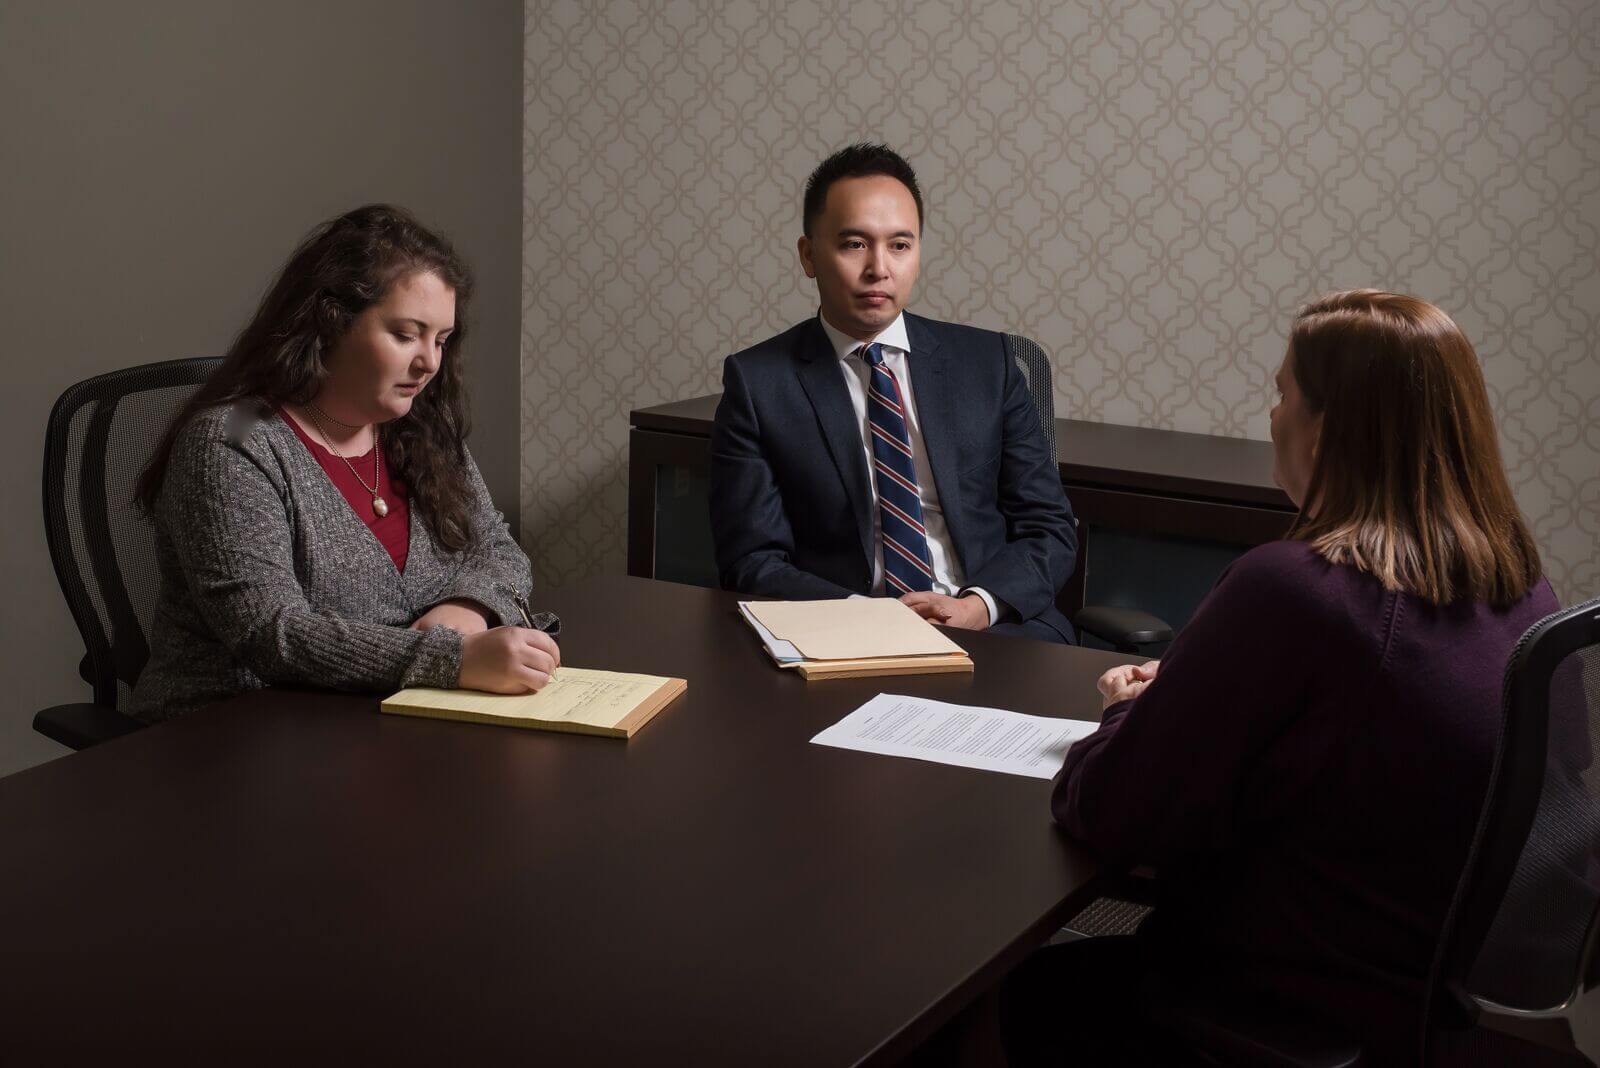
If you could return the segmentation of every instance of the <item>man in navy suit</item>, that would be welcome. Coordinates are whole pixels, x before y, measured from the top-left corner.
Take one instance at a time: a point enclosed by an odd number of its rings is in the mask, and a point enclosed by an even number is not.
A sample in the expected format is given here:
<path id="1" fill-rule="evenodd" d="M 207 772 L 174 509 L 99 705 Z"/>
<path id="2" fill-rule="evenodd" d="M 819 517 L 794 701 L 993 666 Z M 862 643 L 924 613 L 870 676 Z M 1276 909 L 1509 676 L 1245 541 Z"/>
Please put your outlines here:
<path id="1" fill-rule="evenodd" d="M 822 162 L 807 182 L 798 250 L 802 269 L 817 283 L 821 314 L 728 358 L 712 436 L 711 519 L 720 576 L 724 588 L 785 599 L 840 598 L 856 594 L 897 596 L 927 619 L 958 627 L 1002 631 L 1062 642 L 1073 641 L 1072 627 L 1053 602 L 1075 566 L 1076 539 L 1071 513 L 1024 381 L 1004 335 L 904 314 L 919 272 L 923 207 L 914 172 L 906 161 L 884 146 L 858 143 Z"/>

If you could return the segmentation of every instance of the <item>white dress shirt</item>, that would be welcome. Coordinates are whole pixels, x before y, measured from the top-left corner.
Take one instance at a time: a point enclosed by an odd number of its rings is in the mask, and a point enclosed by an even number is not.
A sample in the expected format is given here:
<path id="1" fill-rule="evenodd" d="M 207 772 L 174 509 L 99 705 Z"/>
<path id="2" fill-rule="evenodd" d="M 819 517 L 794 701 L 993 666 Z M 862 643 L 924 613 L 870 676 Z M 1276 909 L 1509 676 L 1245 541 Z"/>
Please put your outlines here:
<path id="1" fill-rule="evenodd" d="M 933 571 L 933 591 L 956 597 L 964 587 L 964 571 L 956 554 L 943 513 L 920 426 L 908 364 L 910 349 L 903 313 L 870 342 L 862 342 L 836 329 L 819 313 L 819 320 L 834 349 L 856 414 L 867 469 L 873 531 L 873 593 L 880 596 L 884 590 L 881 520 L 871 446 L 871 436 L 867 397 L 871 371 L 861 350 L 865 344 L 876 343 L 881 346 L 886 367 L 893 373 L 901 391 L 919 491 L 922 514 Z M 980 587 L 966 587 L 967 592 L 977 593 L 987 607 L 990 626 L 998 622 L 999 612 L 996 600 Z"/>

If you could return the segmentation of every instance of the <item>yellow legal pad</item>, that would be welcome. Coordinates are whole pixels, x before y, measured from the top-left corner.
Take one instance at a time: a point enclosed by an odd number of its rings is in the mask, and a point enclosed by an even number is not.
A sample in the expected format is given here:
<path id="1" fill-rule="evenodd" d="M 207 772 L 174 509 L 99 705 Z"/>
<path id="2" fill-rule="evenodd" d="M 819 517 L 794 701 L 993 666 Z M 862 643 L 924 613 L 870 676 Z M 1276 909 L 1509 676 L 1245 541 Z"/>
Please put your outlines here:
<path id="1" fill-rule="evenodd" d="M 585 669 L 562 666 L 556 670 L 554 678 L 535 694 L 508 696 L 471 691 L 416 688 L 403 690 L 382 701 L 380 708 L 385 713 L 627 738 L 687 689 L 685 679 Z"/>

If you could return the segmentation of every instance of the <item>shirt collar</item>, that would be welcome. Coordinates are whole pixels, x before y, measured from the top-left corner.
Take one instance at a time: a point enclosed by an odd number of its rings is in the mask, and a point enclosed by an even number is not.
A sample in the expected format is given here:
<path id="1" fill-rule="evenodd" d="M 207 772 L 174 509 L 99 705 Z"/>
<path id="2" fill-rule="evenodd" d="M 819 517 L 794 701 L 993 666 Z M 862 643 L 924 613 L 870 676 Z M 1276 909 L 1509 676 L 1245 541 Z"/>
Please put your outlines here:
<path id="1" fill-rule="evenodd" d="M 909 355 L 909 341 L 903 312 L 873 340 L 886 348 L 897 349 Z M 818 318 L 837 356 L 842 361 L 864 343 L 836 329 L 819 313 Z"/>

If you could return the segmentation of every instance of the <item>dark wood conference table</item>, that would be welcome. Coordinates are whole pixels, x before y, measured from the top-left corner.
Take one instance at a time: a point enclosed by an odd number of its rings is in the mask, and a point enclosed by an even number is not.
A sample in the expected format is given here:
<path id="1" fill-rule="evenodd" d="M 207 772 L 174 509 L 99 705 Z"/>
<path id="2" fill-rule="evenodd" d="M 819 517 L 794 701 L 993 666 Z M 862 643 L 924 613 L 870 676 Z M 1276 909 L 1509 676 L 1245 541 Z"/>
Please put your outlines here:
<path id="1" fill-rule="evenodd" d="M 544 593 L 536 602 L 563 615 L 563 657 L 575 665 L 684 676 L 690 689 L 629 741 L 384 716 L 374 698 L 266 690 L 0 780 L 0 1046 L 27 1063 L 115 1053 L 236 1061 L 340 1053 L 371 1061 L 468 1061 L 517 1055 L 542 1064 L 892 1064 L 1006 972 L 1098 893 L 1108 873 L 1049 820 L 1048 782 L 809 745 L 810 737 L 883 690 L 1048 715 L 1098 718 L 1094 678 L 1126 657 L 997 636 L 951 632 L 975 657 L 975 674 L 809 682 L 771 665 L 724 592 L 616 576 Z"/>

